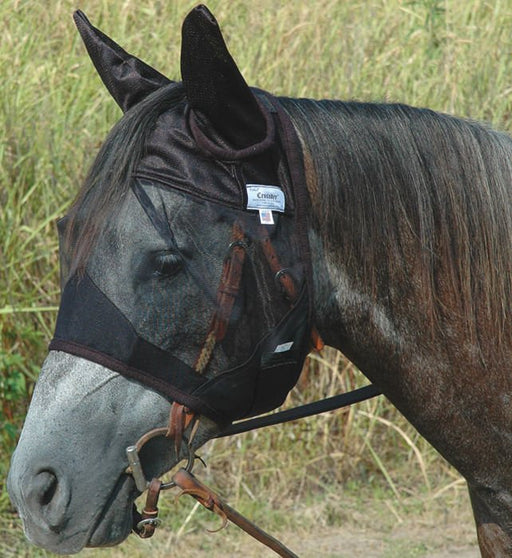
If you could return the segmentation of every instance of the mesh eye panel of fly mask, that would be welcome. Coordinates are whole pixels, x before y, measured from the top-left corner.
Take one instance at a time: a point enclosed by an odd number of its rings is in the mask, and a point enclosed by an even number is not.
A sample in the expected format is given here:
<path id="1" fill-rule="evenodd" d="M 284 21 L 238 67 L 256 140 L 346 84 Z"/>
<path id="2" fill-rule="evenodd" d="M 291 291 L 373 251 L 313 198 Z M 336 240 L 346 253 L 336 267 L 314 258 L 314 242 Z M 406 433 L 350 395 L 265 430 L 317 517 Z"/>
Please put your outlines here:
<path id="1" fill-rule="evenodd" d="M 72 274 L 65 283 L 55 333 L 49 349 L 64 351 L 94 361 L 152 388 L 223 425 L 279 406 L 296 382 L 311 344 L 311 275 L 305 212 L 308 203 L 299 141 L 276 99 L 260 91 L 251 91 L 266 133 L 251 145 L 235 149 L 186 98 L 161 114 L 145 139 L 144 151 L 131 177 L 125 205 L 136 213 L 125 216 L 121 207 L 102 231 L 82 272 Z M 147 258 L 155 258 L 164 271 L 159 277 L 143 277 Z M 139 222 L 140 236 L 122 237 L 122 219 Z M 130 264 L 123 263 L 121 245 L 132 241 Z M 145 250 L 147 231 L 160 250 Z M 138 277 L 127 284 L 127 268 Z M 98 32 L 85 20 L 88 33 Z M 182 85 L 163 84 L 168 89 Z"/>

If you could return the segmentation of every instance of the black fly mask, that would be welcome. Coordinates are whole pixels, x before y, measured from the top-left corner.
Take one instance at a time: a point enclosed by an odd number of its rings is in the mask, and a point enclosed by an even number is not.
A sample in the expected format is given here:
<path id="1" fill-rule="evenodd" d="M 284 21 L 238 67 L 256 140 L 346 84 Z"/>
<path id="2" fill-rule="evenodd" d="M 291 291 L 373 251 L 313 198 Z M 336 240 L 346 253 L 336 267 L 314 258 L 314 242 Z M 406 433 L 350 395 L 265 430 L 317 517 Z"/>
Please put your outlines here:
<path id="1" fill-rule="evenodd" d="M 128 195 L 135 198 L 163 248 L 156 256 L 164 269 L 171 267 L 180 279 L 158 282 L 137 303 L 143 306 L 144 319 L 134 322 L 122 303 L 121 285 L 116 283 L 117 253 L 92 254 L 83 271 L 66 277 L 56 329 L 50 349 L 63 351 L 91 360 L 147 385 L 221 424 L 278 407 L 296 382 L 311 344 L 311 271 L 306 229 L 305 207 L 308 202 L 300 145 L 290 122 L 275 99 L 263 92 L 249 89 L 228 52 L 214 18 L 203 6 L 190 12 L 183 25 L 182 67 L 183 85 L 176 84 L 125 51 L 89 23 L 80 11 L 74 17 L 91 57 L 106 86 L 125 112 L 161 89 L 184 88 L 184 101 L 161 114 L 147 136 L 142 155 L 131 175 Z M 190 318 L 198 332 L 188 335 L 189 323 L 180 323 L 177 307 L 190 309 Z M 110 268 L 113 279 L 104 280 Z"/>

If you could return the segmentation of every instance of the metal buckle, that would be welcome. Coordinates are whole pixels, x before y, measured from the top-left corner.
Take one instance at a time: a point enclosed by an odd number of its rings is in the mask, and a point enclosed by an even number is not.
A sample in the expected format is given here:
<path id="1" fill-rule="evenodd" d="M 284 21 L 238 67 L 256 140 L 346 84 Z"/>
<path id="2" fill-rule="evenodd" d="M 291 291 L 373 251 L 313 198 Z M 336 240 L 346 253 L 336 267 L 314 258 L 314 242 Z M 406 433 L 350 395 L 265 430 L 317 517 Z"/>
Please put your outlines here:
<path id="1" fill-rule="evenodd" d="M 295 299 L 297 288 L 296 280 L 290 268 L 282 268 L 276 272 L 274 276 L 274 280 L 275 284 L 281 292 L 281 293 L 287 300 L 292 301 Z M 286 287 L 288 286 L 284 283 L 286 276 L 290 281 L 290 286 Z"/>
<path id="2" fill-rule="evenodd" d="M 145 476 L 139 456 L 139 452 L 146 442 L 157 436 L 165 436 L 167 432 L 167 428 L 159 428 L 151 431 L 142 436 L 135 445 L 131 445 L 126 448 L 126 453 L 129 465 L 125 472 L 132 475 L 134 479 L 136 487 L 141 493 L 147 490 L 150 483 Z M 195 455 L 188 443 L 187 448 L 188 452 L 186 470 L 191 473 L 195 460 Z M 161 485 L 161 490 L 166 490 L 176 486 L 175 482 L 171 481 Z"/>
<path id="3" fill-rule="evenodd" d="M 158 518 L 146 518 L 148 519 L 144 519 L 137 523 L 136 528 L 138 530 L 142 532 L 145 530 L 146 526 L 154 527 L 155 529 L 161 525 L 162 524 L 162 520 Z"/>
<path id="4" fill-rule="evenodd" d="M 248 243 L 244 240 L 235 240 L 230 243 L 228 247 L 226 258 L 229 258 L 233 249 L 236 247 L 240 247 L 241 248 L 247 253 L 249 249 Z"/>

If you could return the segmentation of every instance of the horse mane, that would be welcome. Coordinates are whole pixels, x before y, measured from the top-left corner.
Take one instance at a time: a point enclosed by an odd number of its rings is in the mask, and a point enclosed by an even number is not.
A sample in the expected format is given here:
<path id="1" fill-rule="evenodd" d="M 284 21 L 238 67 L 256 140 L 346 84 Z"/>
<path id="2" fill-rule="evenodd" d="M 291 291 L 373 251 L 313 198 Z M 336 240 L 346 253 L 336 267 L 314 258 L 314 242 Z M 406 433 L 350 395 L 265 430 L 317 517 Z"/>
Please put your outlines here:
<path id="1" fill-rule="evenodd" d="M 112 129 L 100 149 L 67 215 L 65 239 L 66 245 L 71 246 L 70 265 L 71 271 L 83 271 L 95 242 L 105 225 L 119 207 L 131 184 L 133 173 L 144 153 L 146 139 L 153 129 L 159 116 L 163 113 L 185 102 L 184 90 L 181 84 L 173 83 L 159 89 L 129 110 Z"/>
<path id="2" fill-rule="evenodd" d="M 317 216 L 314 223 L 330 253 L 366 286 L 368 294 L 397 306 L 404 302 L 392 292 L 399 276 L 404 286 L 414 276 L 417 292 L 422 296 L 421 309 L 426 321 L 435 327 L 452 312 L 463 318 L 472 336 L 479 336 L 477 325 L 484 327 L 490 324 L 494 333 L 503 334 L 512 296 L 512 138 L 482 124 L 422 109 L 396 104 L 378 104 L 300 99 L 280 99 L 303 141 L 306 155 L 311 158 L 315 184 L 310 184 L 313 207 L 317 193 L 322 205 L 313 211 Z"/>

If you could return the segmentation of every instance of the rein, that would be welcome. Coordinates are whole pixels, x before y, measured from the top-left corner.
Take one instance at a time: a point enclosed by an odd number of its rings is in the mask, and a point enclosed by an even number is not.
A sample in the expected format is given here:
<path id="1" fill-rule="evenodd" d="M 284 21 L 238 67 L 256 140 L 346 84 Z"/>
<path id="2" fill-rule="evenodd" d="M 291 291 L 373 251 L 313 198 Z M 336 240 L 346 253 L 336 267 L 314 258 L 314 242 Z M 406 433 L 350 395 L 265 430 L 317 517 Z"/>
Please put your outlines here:
<path id="1" fill-rule="evenodd" d="M 219 516 L 222 520 L 222 525 L 217 531 L 226 527 L 228 521 L 232 522 L 263 544 L 284 558 L 299 558 L 295 554 L 279 541 L 256 525 L 223 501 L 221 497 L 208 487 L 197 479 L 188 468 L 179 469 L 172 478 L 171 484 L 181 489 L 180 497 L 185 494 L 191 496 L 208 510 Z M 136 521 L 140 520 L 134 528 L 141 538 L 148 538 L 153 535 L 155 527 L 160 523 L 157 518 L 159 493 L 164 488 L 164 484 L 157 479 L 153 479 L 149 485 L 146 505 L 142 514 L 136 514 Z"/>
<path id="2" fill-rule="evenodd" d="M 215 437 L 220 438 L 242 433 L 266 427 L 285 423 L 339 409 L 364 401 L 382 394 L 377 388 L 371 384 L 348 392 L 282 411 L 246 420 L 240 421 L 229 426 Z"/>

